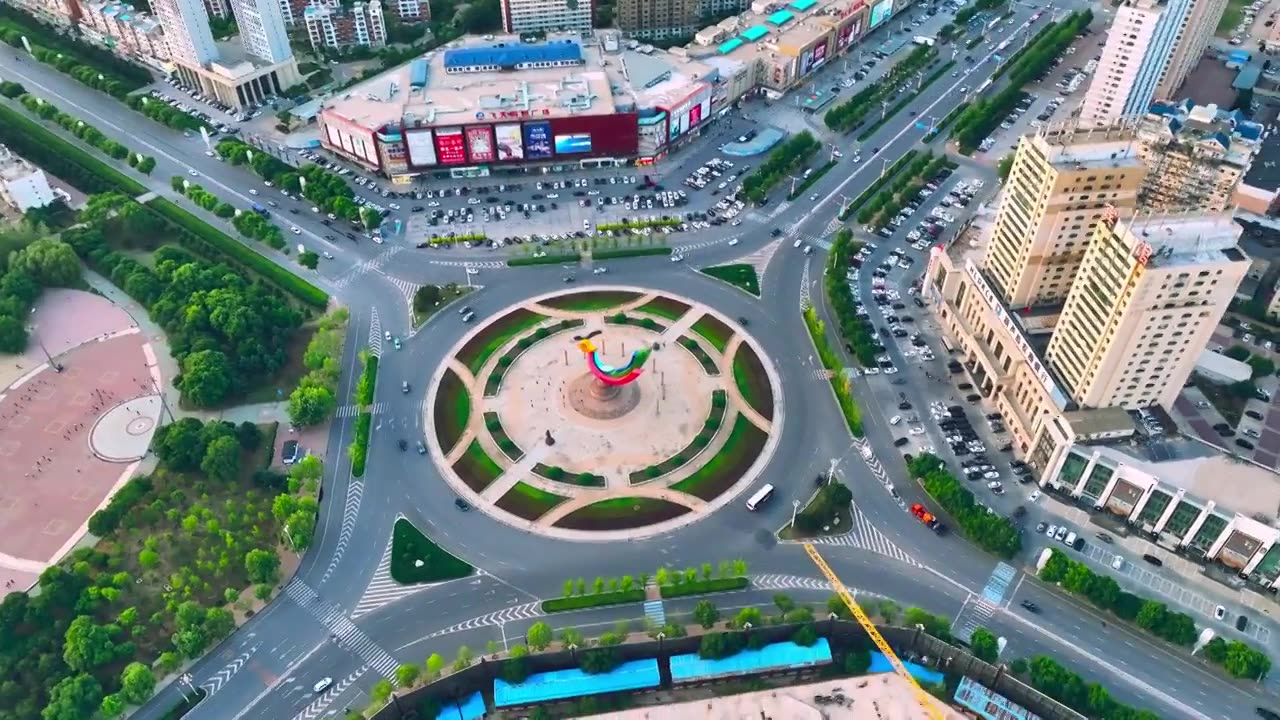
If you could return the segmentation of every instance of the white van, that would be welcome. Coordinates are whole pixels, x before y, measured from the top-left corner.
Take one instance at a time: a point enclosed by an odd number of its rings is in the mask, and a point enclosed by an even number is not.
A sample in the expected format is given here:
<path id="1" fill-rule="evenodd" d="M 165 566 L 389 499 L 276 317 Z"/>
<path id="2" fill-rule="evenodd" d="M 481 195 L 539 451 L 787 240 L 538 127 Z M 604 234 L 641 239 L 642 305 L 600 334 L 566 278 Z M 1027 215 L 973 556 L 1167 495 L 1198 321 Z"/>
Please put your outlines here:
<path id="1" fill-rule="evenodd" d="M 749 511 L 755 511 L 771 497 L 774 491 L 774 486 L 767 484 L 762 487 L 747 501 L 746 506 Z"/>

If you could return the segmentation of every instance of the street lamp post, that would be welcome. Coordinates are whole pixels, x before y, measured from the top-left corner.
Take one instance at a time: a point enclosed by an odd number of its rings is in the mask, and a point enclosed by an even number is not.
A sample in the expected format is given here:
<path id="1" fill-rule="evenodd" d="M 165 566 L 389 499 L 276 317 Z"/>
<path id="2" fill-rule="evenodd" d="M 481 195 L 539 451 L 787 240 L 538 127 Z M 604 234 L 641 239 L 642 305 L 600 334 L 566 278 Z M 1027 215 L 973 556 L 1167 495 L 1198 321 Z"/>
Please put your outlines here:
<path id="1" fill-rule="evenodd" d="M 47 349 L 37 332 L 37 327 L 34 323 L 27 327 L 28 333 L 35 339 L 50 366 L 57 372 L 61 373 L 65 367 L 56 362 Z"/>
<path id="2" fill-rule="evenodd" d="M 164 412 L 168 415 L 170 424 L 171 423 L 175 422 L 175 418 L 169 406 L 168 406 L 166 397 L 153 376 L 151 376 L 148 368 L 148 377 L 155 392 L 160 398 Z"/>
<path id="3" fill-rule="evenodd" d="M 800 501 L 797 499 L 793 499 L 792 503 L 793 505 L 793 513 L 791 521 L 791 526 L 794 528 L 800 505 Z"/>
<path id="4" fill-rule="evenodd" d="M 887 109 L 889 104 L 888 99 L 884 99 L 886 100 L 882 100 L 882 109 L 881 120 L 884 120 L 887 114 Z"/>

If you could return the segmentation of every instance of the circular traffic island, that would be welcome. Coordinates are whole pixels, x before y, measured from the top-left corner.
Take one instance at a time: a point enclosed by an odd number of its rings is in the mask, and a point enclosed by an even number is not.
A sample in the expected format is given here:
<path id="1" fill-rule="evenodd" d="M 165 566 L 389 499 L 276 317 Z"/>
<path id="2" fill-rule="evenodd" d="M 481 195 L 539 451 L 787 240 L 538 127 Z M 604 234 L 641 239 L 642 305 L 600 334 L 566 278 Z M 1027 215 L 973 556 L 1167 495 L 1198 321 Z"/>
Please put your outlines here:
<path id="1" fill-rule="evenodd" d="M 687 299 L 634 287 L 549 294 L 505 309 L 461 339 L 433 379 L 425 409 L 431 453 L 458 494 L 508 524 L 563 539 L 598 540 L 645 537 L 689 523 L 727 503 L 752 484 L 768 462 L 776 443 L 777 372 L 742 328 L 710 308 Z"/>

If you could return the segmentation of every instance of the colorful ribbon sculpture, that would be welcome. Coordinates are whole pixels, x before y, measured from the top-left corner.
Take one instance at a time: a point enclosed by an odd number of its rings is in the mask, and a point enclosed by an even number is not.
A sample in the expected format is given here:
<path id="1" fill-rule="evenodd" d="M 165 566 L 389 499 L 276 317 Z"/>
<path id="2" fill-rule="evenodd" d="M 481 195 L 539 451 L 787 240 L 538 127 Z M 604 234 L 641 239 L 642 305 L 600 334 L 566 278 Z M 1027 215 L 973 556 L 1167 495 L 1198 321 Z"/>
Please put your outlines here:
<path id="1" fill-rule="evenodd" d="M 586 357 L 588 366 L 593 375 L 603 384 L 611 386 L 622 386 L 635 381 L 643 372 L 642 367 L 652 351 L 649 347 L 644 347 L 632 353 L 629 361 L 625 366 L 613 367 L 602 362 L 598 355 L 598 350 L 589 337 L 578 341 L 578 347 Z"/>

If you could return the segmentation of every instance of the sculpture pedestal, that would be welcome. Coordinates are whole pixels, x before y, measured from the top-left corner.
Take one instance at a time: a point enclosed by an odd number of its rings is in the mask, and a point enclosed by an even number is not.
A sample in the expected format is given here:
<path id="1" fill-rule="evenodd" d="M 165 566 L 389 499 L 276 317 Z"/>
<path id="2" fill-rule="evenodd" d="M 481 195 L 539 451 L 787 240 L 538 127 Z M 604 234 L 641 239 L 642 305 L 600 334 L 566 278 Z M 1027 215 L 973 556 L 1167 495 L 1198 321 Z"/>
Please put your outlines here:
<path id="1" fill-rule="evenodd" d="M 591 373 L 587 373 L 569 382 L 566 390 L 569 408 L 588 418 L 599 420 L 617 419 L 632 411 L 640 403 L 641 395 L 638 381 L 623 385 L 608 385 L 601 382 Z"/>

